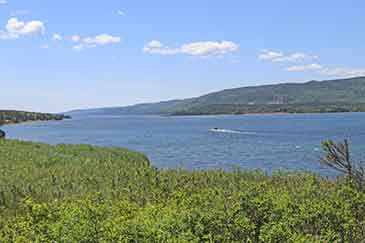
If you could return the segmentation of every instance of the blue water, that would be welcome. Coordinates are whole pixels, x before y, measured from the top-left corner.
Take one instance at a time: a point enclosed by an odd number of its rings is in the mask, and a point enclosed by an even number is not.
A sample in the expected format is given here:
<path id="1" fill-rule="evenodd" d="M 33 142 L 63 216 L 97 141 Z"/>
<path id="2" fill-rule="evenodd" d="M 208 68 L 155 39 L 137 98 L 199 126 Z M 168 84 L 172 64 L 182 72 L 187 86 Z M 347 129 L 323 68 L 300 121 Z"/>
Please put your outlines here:
<path id="1" fill-rule="evenodd" d="M 323 174 L 331 173 L 318 165 L 318 160 L 321 155 L 320 142 L 325 139 L 341 140 L 345 138 L 350 140 L 354 156 L 360 159 L 365 149 L 365 113 L 348 113 L 344 114 L 319 114 L 219 116 L 171 117 L 147 116 L 76 116 L 71 120 L 29 123 L 4 126 L 3 129 L 8 133 L 8 137 L 43 142 L 52 144 L 61 143 L 83 143 L 106 146 L 126 147 L 146 154 L 155 166 L 162 168 L 173 168 L 182 167 L 190 169 L 222 168 L 227 169 L 238 167 L 249 169 L 263 169 L 269 173 L 278 169 L 312 171 Z M 212 128 L 219 128 L 224 130 L 211 131 Z"/>

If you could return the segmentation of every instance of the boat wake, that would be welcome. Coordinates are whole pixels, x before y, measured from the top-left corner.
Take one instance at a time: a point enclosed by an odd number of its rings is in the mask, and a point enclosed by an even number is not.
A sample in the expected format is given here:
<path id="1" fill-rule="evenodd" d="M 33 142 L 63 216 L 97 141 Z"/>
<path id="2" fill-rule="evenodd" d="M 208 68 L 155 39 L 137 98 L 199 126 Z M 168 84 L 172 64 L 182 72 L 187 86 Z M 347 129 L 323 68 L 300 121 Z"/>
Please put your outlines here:
<path id="1" fill-rule="evenodd" d="M 238 130 L 224 129 L 217 128 L 213 128 L 209 130 L 210 132 L 221 133 L 226 133 L 237 134 L 254 135 L 259 135 L 255 132 L 250 132 Z"/>

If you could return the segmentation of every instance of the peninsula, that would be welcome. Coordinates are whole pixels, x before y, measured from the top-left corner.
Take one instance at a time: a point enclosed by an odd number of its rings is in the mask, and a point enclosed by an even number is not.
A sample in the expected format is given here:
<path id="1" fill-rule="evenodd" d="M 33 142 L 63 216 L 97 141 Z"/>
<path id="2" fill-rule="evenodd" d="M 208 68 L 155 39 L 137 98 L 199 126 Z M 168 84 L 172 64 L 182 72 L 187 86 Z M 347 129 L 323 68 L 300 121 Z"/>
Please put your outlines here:
<path id="1" fill-rule="evenodd" d="M 68 116 L 61 114 L 42 113 L 34 112 L 19 111 L 11 110 L 0 110 L 0 125 L 10 124 L 14 124 L 23 122 L 36 121 L 61 120 L 70 118 L 70 116 Z"/>

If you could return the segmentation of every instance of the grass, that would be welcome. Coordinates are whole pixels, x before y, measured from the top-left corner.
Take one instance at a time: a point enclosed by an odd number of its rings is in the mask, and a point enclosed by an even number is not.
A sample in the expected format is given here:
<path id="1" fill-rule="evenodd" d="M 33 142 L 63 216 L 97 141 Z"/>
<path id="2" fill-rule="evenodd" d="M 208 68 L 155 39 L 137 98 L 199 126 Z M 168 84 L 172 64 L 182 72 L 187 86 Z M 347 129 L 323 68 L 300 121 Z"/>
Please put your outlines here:
<path id="1" fill-rule="evenodd" d="M 237 170 L 228 172 L 220 170 L 200 171 L 176 170 L 159 170 L 153 167 L 144 155 L 120 148 L 103 148 L 86 145 L 60 145 L 54 146 L 37 143 L 8 140 L 1 140 L 0 148 L 0 242 L 167 242 L 171 243 L 198 242 L 347 242 L 361 242 L 365 237 L 365 193 L 346 180 L 330 180 L 306 173 L 288 173 L 278 172 L 268 176 L 259 171 L 245 171 Z"/>

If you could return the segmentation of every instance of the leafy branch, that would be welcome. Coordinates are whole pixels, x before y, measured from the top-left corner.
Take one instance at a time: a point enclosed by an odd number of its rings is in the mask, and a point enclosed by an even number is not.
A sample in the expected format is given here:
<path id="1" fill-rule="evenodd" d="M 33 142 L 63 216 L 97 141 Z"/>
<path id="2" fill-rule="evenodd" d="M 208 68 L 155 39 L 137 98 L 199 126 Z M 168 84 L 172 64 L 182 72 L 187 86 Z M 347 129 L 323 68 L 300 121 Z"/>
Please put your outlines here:
<path id="1" fill-rule="evenodd" d="M 322 146 L 325 152 L 325 156 L 320 159 L 320 163 L 337 171 L 343 174 L 352 181 L 356 183 L 359 188 L 363 188 L 365 180 L 365 166 L 363 162 L 356 162 L 351 159 L 351 155 L 350 153 L 348 140 L 344 140 L 343 142 L 335 142 L 331 140 L 327 140 L 322 142 Z"/>

